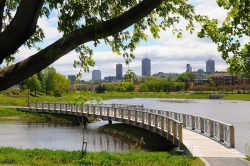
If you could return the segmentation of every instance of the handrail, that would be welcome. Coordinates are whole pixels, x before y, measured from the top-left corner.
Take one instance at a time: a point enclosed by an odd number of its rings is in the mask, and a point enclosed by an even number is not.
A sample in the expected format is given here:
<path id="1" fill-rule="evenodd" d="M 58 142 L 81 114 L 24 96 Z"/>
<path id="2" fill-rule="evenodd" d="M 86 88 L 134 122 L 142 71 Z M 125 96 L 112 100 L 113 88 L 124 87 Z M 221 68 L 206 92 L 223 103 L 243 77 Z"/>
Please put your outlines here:
<path id="1" fill-rule="evenodd" d="M 88 106 L 90 110 L 94 107 L 98 109 L 99 108 L 110 109 L 106 114 L 107 117 L 114 118 L 113 120 L 124 120 L 126 123 L 126 117 L 129 122 L 130 121 L 147 125 L 150 127 L 156 125 L 158 123 L 156 130 L 160 125 L 161 121 L 164 121 L 164 119 L 168 119 L 162 124 L 166 126 L 161 129 L 166 132 L 172 134 L 173 139 L 183 139 L 178 137 L 174 130 L 177 130 L 178 126 L 181 126 L 181 130 L 183 128 L 196 132 L 212 139 L 222 144 L 227 147 L 235 148 L 234 131 L 234 126 L 226 123 L 204 117 L 174 112 L 144 108 L 143 105 L 137 105 L 115 104 L 88 104 L 83 106 L 86 111 Z M 58 110 L 58 109 L 62 110 L 62 106 L 66 111 L 70 110 L 72 112 L 77 112 L 74 107 L 79 107 L 73 104 L 59 103 L 52 103 L 44 102 L 42 103 L 31 103 L 30 107 L 40 108 L 44 110 L 44 109 L 48 108 L 48 110 Z M 172 128 L 168 128 L 168 122 L 166 121 L 171 121 L 171 123 L 174 123 Z M 87 110 L 87 114 L 95 114 L 97 112 L 91 113 Z M 60 104 L 60 109 L 55 105 Z M 182 130 L 180 134 L 180 137 L 182 137 Z M 163 120 L 158 120 L 159 118 L 163 118 Z M 132 120 L 131 117 L 131 111 L 132 113 Z M 124 109 L 126 111 L 120 111 Z M 82 113 L 86 113 L 83 110 Z M 173 127 L 177 124 L 177 127 Z M 142 128 L 146 128 L 143 125 Z"/>
<path id="2" fill-rule="evenodd" d="M 198 116 L 187 114 L 169 111 L 158 110 L 152 109 L 146 109 L 147 111 L 156 112 L 161 112 L 161 114 L 165 114 L 167 116 L 177 120 L 183 123 L 183 128 L 193 131 L 210 138 L 224 145 L 224 146 L 234 148 L 235 146 L 235 141 L 234 136 L 235 138 L 234 131 L 234 126 L 230 124 L 209 118 Z"/>
<path id="3" fill-rule="evenodd" d="M 62 103 L 53 103 L 43 102 L 41 103 L 30 103 L 29 107 L 31 111 L 42 112 L 47 112 L 67 114 L 77 115 L 84 116 L 94 116 L 101 119 L 106 120 L 110 120 L 117 121 L 143 128 L 153 132 L 161 135 L 180 147 L 182 147 L 183 140 L 182 133 L 182 123 L 175 119 L 166 116 L 161 114 L 144 111 L 144 109 L 141 105 L 140 107 L 128 105 L 107 105 L 109 104 L 101 105 L 96 105 L 92 104 L 84 105 L 78 105 Z"/>

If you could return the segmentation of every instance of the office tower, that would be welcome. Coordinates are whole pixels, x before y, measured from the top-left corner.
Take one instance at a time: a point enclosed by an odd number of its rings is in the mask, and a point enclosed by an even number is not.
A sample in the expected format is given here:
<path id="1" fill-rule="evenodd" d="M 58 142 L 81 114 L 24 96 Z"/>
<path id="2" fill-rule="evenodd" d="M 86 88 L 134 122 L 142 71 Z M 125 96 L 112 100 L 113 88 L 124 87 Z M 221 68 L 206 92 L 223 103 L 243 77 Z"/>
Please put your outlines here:
<path id="1" fill-rule="evenodd" d="M 68 75 L 68 80 L 69 80 L 71 85 L 75 83 L 76 77 L 75 75 Z"/>
<path id="2" fill-rule="evenodd" d="M 142 61 L 142 76 L 151 76 L 151 60 L 147 58 L 143 58 Z"/>
<path id="3" fill-rule="evenodd" d="M 215 72 L 215 61 L 210 58 L 210 60 L 209 58 L 206 62 L 206 71 L 209 75 L 210 74 Z"/>
<path id="4" fill-rule="evenodd" d="M 122 80 L 123 75 L 123 71 L 122 64 L 116 64 L 116 79 L 118 80 Z"/>
<path id="5" fill-rule="evenodd" d="M 99 70 L 93 70 L 92 73 L 92 81 L 101 81 L 101 71 Z"/>
<path id="6" fill-rule="evenodd" d="M 192 68 L 190 64 L 187 64 L 186 67 L 186 72 L 192 72 Z"/>

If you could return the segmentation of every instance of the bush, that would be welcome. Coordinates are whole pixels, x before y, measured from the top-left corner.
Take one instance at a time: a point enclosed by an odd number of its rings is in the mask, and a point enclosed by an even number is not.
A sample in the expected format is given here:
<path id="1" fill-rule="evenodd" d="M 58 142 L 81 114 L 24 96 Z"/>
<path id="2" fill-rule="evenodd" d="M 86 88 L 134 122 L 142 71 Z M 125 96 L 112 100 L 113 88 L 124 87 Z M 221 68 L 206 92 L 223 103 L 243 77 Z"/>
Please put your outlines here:
<path id="1" fill-rule="evenodd" d="M 105 85 L 105 91 L 112 92 L 116 91 L 119 92 L 131 92 L 135 91 L 135 88 L 134 83 L 130 82 L 122 82 L 118 83 L 110 83 Z"/>
<path id="2" fill-rule="evenodd" d="M 62 94 L 60 90 L 55 90 L 54 92 L 54 96 L 57 97 L 62 97 Z"/>
<path id="3" fill-rule="evenodd" d="M 140 91 L 145 92 L 166 92 L 177 91 L 184 90 L 185 88 L 185 84 L 180 82 L 176 82 L 165 80 L 150 80 L 140 85 Z"/>
<path id="4" fill-rule="evenodd" d="M 10 88 L 6 90 L 1 92 L 3 95 L 10 96 L 16 96 L 14 97 L 18 96 L 23 97 L 23 96 L 27 96 L 27 91 L 18 89 L 16 88 Z"/>

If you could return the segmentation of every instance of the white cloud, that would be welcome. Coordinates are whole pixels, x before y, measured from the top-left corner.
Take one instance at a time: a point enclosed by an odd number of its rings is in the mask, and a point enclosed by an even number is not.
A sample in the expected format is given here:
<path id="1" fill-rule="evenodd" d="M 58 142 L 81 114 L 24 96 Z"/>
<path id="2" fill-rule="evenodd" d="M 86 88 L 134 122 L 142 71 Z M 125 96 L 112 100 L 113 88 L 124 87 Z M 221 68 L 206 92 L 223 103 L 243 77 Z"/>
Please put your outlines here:
<path id="1" fill-rule="evenodd" d="M 199 39 L 195 34 L 191 35 L 185 32 L 182 39 L 178 39 L 169 31 L 164 31 L 160 33 L 161 39 L 153 43 L 151 39 L 147 42 L 140 45 L 135 52 L 136 58 L 130 65 L 130 69 L 134 70 L 136 74 L 141 75 L 141 59 L 146 56 L 150 58 L 152 62 L 152 74 L 160 71 L 167 72 L 184 72 L 186 64 L 190 63 L 195 70 L 201 68 L 205 69 L 205 61 L 210 57 L 216 60 L 216 70 L 226 70 L 227 66 L 220 56 L 215 44 L 214 44 L 208 39 Z M 124 69 L 124 73 L 127 69 L 123 58 L 116 55 L 103 46 L 100 48 L 96 49 L 94 53 L 94 58 L 97 64 L 90 70 L 97 69 L 102 70 L 102 77 L 106 76 L 115 75 L 115 63 L 123 63 Z M 191 3 L 196 4 L 196 12 L 200 14 L 204 14 L 216 19 L 223 20 L 226 15 L 226 11 L 218 7 L 215 0 L 191 0 Z M 42 46 L 44 47 L 55 41 L 63 35 L 58 32 L 57 27 L 57 16 L 55 15 L 49 19 L 43 18 L 39 19 L 38 23 L 43 29 L 45 33 L 46 39 Z M 75 74 L 79 71 L 73 68 L 73 62 L 77 57 L 76 53 L 72 51 L 53 64 L 57 70 L 65 75 Z M 37 52 L 34 48 L 30 50 L 28 48 L 22 47 L 18 56 L 17 57 L 17 62 Z M 83 79 L 87 80 L 91 79 L 91 73 L 85 73 Z M 183 28 L 185 26 L 185 22 L 181 22 L 179 26 Z"/>

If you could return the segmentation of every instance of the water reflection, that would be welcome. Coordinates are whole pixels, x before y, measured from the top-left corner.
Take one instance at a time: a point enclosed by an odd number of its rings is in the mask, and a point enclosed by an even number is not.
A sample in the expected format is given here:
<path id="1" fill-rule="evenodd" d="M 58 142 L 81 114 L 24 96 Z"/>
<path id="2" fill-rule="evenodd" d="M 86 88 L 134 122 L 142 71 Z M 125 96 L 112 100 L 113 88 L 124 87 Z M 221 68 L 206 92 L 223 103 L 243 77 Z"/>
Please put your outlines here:
<path id="1" fill-rule="evenodd" d="M 74 126 L 64 126 L 48 124 L 31 124 L 16 122 L 0 123 L 0 146 L 8 146 L 20 148 L 46 148 L 51 149 L 74 150 L 82 150 L 83 137 L 87 144 L 87 151 L 90 152 L 104 151 L 115 152 L 125 152 L 132 148 L 132 144 L 126 140 L 116 136 L 106 134 L 98 131 L 97 128 L 108 123 L 106 122 L 103 121 L 91 124 L 84 128 L 84 133 L 82 127 Z"/>

